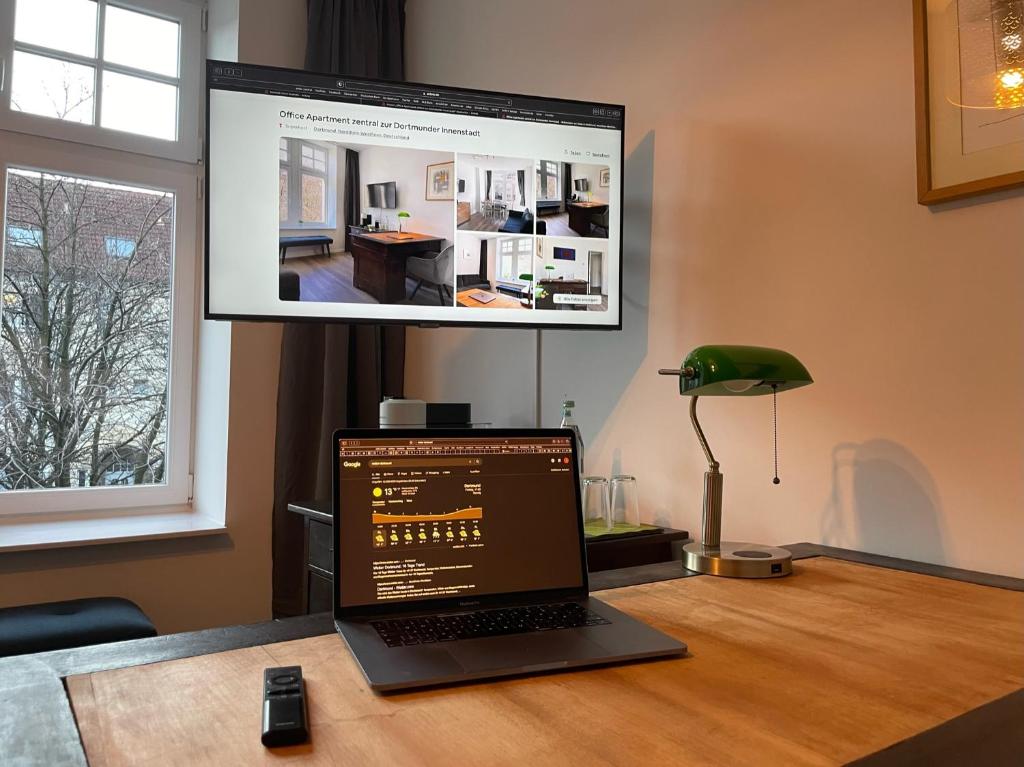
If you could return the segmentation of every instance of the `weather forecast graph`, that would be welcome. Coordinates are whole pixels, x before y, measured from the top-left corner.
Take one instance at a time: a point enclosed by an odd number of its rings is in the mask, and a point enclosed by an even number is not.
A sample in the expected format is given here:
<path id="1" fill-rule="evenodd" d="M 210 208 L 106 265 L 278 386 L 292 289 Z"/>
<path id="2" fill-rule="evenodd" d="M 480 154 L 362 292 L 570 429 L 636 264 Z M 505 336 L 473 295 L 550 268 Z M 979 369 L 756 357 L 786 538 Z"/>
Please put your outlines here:
<path id="1" fill-rule="evenodd" d="M 372 516 L 373 524 L 409 523 L 444 522 L 462 520 L 479 520 L 483 518 L 483 507 L 469 507 L 445 513 L 426 513 L 416 514 L 404 513 L 394 514 L 374 512 Z"/>

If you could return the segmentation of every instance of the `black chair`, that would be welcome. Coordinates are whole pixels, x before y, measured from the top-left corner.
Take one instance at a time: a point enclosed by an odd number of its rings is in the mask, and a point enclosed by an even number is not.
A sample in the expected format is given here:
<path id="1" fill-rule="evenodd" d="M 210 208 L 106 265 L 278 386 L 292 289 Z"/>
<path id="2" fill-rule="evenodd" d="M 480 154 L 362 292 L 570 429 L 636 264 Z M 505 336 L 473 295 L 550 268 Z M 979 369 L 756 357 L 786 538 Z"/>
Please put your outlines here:
<path id="1" fill-rule="evenodd" d="M 420 257 L 410 257 L 406 259 L 406 276 L 419 280 L 409 298 L 414 298 L 420 287 L 426 282 L 435 286 L 442 306 L 451 304 L 451 286 L 454 280 L 453 271 L 453 260 L 454 246 L 450 245 L 438 253 L 427 253 Z M 449 296 L 446 301 L 445 292 Z"/>
<path id="2" fill-rule="evenodd" d="M 157 632 L 151 621 L 135 603 L 123 598 L 113 597 L 99 597 L 13 607 L 0 609 L 0 657 L 47 651 L 157 636 Z"/>

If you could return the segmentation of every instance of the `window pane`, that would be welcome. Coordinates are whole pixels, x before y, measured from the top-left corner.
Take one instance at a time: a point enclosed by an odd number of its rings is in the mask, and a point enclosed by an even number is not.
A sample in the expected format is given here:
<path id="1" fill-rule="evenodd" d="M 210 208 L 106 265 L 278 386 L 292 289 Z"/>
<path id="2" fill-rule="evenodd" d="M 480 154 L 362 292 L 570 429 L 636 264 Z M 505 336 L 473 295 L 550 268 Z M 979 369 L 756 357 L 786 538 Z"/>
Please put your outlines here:
<path id="1" fill-rule="evenodd" d="M 325 181 L 322 177 L 302 174 L 302 211 L 301 220 L 307 222 L 322 222 L 326 219 L 325 210 Z"/>
<path id="2" fill-rule="evenodd" d="M 288 202 L 288 171 L 281 168 L 279 180 L 279 221 L 286 221 L 288 218 L 289 207 Z"/>
<path id="3" fill-rule="evenodd" d="M 107 255 L 113 258 L 129 258 L 133 256 L 136 248 L 136 244 L 134 240 L 129 238 L 108 236 L 105 239 L 105 248 Z"/>
<path id="4" fill-rule="evenodd" d="M 7 246 L 13 248 L 41 248 L 43 244 L 42 230 L 37 227 L 29 226 L 19 226 L 9 225 L 7 228 Z"/>
<path id="5" fill-rule="evenodd" d="M 91 67 L 15 50 L 13 57 L 13 68 L 11 92 L 11 109 L 73 122 L 93 124 L 93 115 L 95 70 Z"/>
<path id="6" fill-rule="evenodd" d="M 103 57 L 107 61 L 173 77 L 178 77 L 179 23 L 108 5 L 105 14 L 104 47 Z"/>
<path id="7" fill-rule="evenodd" d="M 93 0 L 17 0 L 15 15 L 15 39 L 19 41 L 89 57 L 95 57 L 97 3 Z"/>
<path id="8" fill-rule="evenodd" d="M 163 484 L 166 475 L 167 403 L 174 198 L 168 193 L 37 172 L 11 170 L 7 177 L 5 245 L 0 336 L 0 491 L 124 484 Z M 37 247 L 21 247 L 11 239 L 39 241 Z M 110 242 L 118 253 L 116 258 L 109 257 Z"/>
<path id="9" fill-rule="evenodd" d="M 107 71 L 103 76 L 103 103 L 101 119 L 102 127 L 169 140 L 175 140 L 177 125 L 177 107 L 178 89 L 174 86 L 145 79 Z"/>
<path id="10" fill-rule="evenodd" d="M 281 162 L 288 162 L 288 143 L 286 139 L 282 138 L 281 137 L 279 145 L 279 158 Z"/>

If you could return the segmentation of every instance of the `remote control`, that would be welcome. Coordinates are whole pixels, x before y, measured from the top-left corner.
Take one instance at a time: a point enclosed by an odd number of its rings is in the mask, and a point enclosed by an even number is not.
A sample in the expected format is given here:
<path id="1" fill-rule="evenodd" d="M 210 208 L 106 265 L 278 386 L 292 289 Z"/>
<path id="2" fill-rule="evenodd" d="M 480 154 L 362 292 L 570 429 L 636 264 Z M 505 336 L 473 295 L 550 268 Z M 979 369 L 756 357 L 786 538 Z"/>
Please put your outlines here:
<path id="1" fill-rule="evenodd" d="M 265 668 L 264 673 L 262 732 L 261 740 L 264 746 L 271 747 L 300 744 L 308 739 L 308 720 L 305 687 L 300 666 Z"/>

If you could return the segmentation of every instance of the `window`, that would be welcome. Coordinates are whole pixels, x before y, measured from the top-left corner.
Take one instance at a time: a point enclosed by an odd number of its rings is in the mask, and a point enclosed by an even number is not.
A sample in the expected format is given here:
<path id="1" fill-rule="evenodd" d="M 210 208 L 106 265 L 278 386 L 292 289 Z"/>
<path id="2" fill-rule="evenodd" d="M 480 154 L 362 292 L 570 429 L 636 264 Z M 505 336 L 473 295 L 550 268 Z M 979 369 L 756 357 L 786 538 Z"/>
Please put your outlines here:
<path id="1" fill-rule="evenodd" d="M 136 251 L 136 243 L 134 239 L 119 237 L 113 237 L 107 236 L 104 241 L 105 249 L 108 256 L 115 258 L 123 259 L 132 257 Z"/>
<path id="2" fill-rule="evenodd" d="M 4 302 L 0 317 L 0 491 L 80 486 L 164 484 L 166 464 L 173 241 L 174 195 L 168 192 L 14 168 L 7 172 L 5 215 L 8 224 L 3 273 L 3 294 L 17 299 Z M 34 248 L 9 247 L 23 232 L 44 233 Z M 126 234 L 115 236 L 101 234 L 114 227 Z"/>
<path id="3" fill-rule="evenodd" d="M 0 38 L 9 72 L 1 80 L 5 89 L 0 96 L 1 128 L 183 160 L 199 159 L 199 67 L 201 63 L 201 7 L 185 0 L 127 0 L 124 4 L 102 0 L 16 0 L 0 9 Z"/>
<path id="4" fill-rule="evenodd" d="M 336 224 L 337 176 L 335 147 L 294 139 L 281 139 L 279 146 L 279 220 L 282 228 L 333 228 Z"/>
<path id="5" fill-rule="evenodd" d="M 549 161 L 541 161 L 538 166 L 537 171 L 537 190 L 538 200 L 552 201 L 561 200 L 560 186 L 560 163 Z"/>
<path id="6" fill-rule="evenodd" d="M 187 511 L 190 498 L 193 342 L 195 315 L 195 253 L 198 240 L 200 75 L 202 57 L 201 0 L 3 0 L 0 4 L 0 230 L 0 517 L 50 511 L 85 513 L 156 507 L 169 511 Z"/>
<path id="7" fill-rule="evenodd" d="M 532 238 L 506 238 L 501 241 L 499 248 L 499 259 L 500 263 L 499 274 L 500 279 L 511 281 L 519 280 L 521 274 L 530 273 L 530 269 L 532 245 Z"/>
<path id="8" fill-rule="evenodd" d="M 41 248 L 43 243 L 42 238 L 42 230 L 34 226 L 24 226 L 8 225 L 7 230 L 7 244 L 13 248 Z"/>

